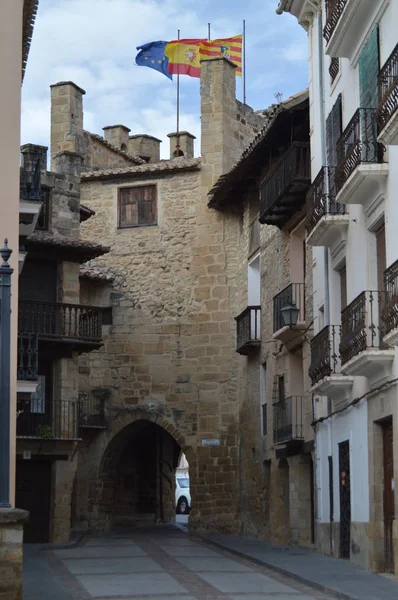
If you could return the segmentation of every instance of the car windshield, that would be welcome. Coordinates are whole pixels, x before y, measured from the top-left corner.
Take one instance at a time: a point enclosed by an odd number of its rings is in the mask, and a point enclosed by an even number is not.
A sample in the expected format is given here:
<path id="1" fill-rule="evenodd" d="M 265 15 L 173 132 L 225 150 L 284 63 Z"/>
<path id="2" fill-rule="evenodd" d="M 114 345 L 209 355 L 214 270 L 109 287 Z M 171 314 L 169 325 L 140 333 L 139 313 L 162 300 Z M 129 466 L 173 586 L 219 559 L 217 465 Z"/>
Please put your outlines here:
<path id="1" fill-rule="evenodd" d="M 189 478 L 178 478 L 177 480 L 180 487 L 183 488 L 189 488 L 190 482 Z"/>

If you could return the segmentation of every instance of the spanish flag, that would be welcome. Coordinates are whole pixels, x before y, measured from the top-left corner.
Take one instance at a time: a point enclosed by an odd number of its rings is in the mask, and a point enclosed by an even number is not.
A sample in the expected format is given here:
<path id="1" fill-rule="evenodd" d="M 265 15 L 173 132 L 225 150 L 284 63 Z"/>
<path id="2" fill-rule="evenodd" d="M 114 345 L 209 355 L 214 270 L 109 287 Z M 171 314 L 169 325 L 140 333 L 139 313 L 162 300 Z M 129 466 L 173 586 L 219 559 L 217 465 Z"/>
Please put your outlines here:
<path id="1" fill-rule="evenodd" d="M 205 41 L 202 41 L 200 49 L 200 58 L 205 59 L 211 57 L 216 57 L 223 56 L 232 62 L 237 65 L 236 74 L 238 76 L 242 76 L 242 35 L 239 35 L 229 38 Z"/>
<path id="2" fill-rule="evenodd" d="M 169 58 L 168 70 L 170 74 L 184 74 L 193 77 L 200 77 L 200 59 L 202 58 L 200 52 L 201 44 L 206 41 L 203 39 L 182 39 L 170 41 L 165 48 L 165 56 Z"/>

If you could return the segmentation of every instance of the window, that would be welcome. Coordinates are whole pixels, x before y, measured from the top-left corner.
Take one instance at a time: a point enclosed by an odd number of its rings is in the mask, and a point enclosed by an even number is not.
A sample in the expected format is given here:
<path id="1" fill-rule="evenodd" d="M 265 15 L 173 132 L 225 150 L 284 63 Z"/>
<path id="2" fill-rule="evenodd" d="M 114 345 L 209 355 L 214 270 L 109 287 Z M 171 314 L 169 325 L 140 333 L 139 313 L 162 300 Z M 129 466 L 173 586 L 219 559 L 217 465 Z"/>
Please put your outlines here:
<path id="1" fill-rule="evenodd" d="M 267 435 L 267 407 L 266 384 L 266 363 L 260 365 L 260 397 L 262 412 L 262 434 L 263 436 Z"/>
<path id="2" fill-rule="evenodd" d="M 49 228 L 50 204 L 50 190 L 42 187 L 42 206 L 38 218 L 36 225 L 36 230 L 47 231 Z"/>
<path id="3" fill-rule="evenodd" d="M 146 186 L 140 186 L 128 188 L 119 188 L 119 200 L 118 204 L 119 216 L 119 228 L 126 228 L 153 225 L 157 224 L 156 185 L 150 185 Z"/>
<path id="4" fill-rule="evenodd" d="M 283 375 L 278 377 L 278 401 L 281 403 L 283 403 L 285 399 L 285 384 L 284 377 Z"/>

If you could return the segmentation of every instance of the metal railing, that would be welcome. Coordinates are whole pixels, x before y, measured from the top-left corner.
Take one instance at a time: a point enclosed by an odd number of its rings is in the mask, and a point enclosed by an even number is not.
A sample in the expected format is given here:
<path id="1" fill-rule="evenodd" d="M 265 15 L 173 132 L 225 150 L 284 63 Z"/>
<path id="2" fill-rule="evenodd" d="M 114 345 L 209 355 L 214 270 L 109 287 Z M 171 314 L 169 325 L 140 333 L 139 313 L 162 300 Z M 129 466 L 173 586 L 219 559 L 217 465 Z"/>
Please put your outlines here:
<path id="1" fill-rule="evenodd" d="M 382 130 L 398 108 L 398 43 L 380 71 L 378 79 L 379 97 L 379 105 L 377 115 L 380 127 L 380 130 Z"/>
<path id="2" fill-rule="evenodd" d="M 388 347 L 383 342 L 384 329 L 383 314 L 385 309 L 386 295 L 384 291 L 365 291 L 360 294 L 342 311 L 341 316 L 342 321 L 340 347 L 341 362 L 344 364 L 361 352 L 368 349 L 384 348 Z"/>
<path id="3" fill-rule="evenodd" d="M 304 397 L 300 396 L 290 396 L 273 404 L 273 406 L 274 444 L 285 443 L 290 441 L 303 439 L 303 411 Z"/>
<path id="4" fill-rule="evenodd" d="M 52 402 L 44 398 L 37 398 L 32 394 L 31 399 L 25 403 L 22 410 L 17 417 L 17 437 L 22 437 L 37 438 L 45 440 L 62 439 L 78 439 L 77 414 L 77 402 L 71 401 Z"/>
<path id="5" fill-rule="evenodd" d="M 38 334 L 31 332 L 22 332 L 24 331 L 18 333 L 18 356 L 17 377 L 19 381 L 37 381 L 38 377 Z"/>
<path id="6" fill-rule="evenodd" d="M 20 174 L 20 196 L 21 200 L 40 202 L 42 200 L 41 179 L 41 154 L 37 152 L 33 157 L 31 168 L 21 167 Z"/>
<path id="7" fill-rule="evenodd" d="M 305 322 L 305 283 L 291 283 L 273 298 L 273 311 L 274 333 L 278 331 L 284 327 L 283 317 L 280 311 L 284 306 L 295 304 L 298 309 L 299 309 L 298 322 Z"/>
<path id="8" fill-rule="evenodd" d="M 104 400 L 91 394 L 81 392 L 79 395 L 78 423 L 80 428 L 93 429 L 102 429 L 106 427 Z"/>
<path id="9" fill-rule="evenodd" d="M 384 332 L 384 336 L 394 329 L 398 327 L 398 259 L 384 271 L 384 284 L 386 296 L 383 312 Z"/>
<path id="10" fill-rule="evenodd" d="M 337 160 L 338 162 L 335 175 L 336 187 L 336 191 L 339 192 L 351 175 L 359 165 L 363 163 L 374 164 L 383 162 L 383 146 L 377 140 L 378 132 L 377 113 L 376 109 L 358 108 L 351 120 L 343 132 L 337 143 Z"/>
<path id="11" fill-rule="evenodd" d="M 66 338 L 72 340 L 91 342 L 101 342 L 102 338 L 102 309 L 97 307 L 69 304 L 28 300 L 19 300 L 18 317 L 18 327 L 20 332 L 34 332 L 38 334 L 41 339 Z"/>
<path id="12" fill-rule="evenodd" d="M 323 328 L 311 341 L 311 362 L 309 370 L 309 375 L 311 379 L 312 385 L 314 385 L 326 377 L 340 372 L 340 357 L 339 353 L 340 333 L 340 326 L 330 325 Z"/>
<path id="13" fill-rule="evenodd" d="M 260 190 L 261 207 L 260 210 L 261 215 L 266 214 L 278 201 L 286 192 L 291 184 L 295 181 L 304 181 L 310 178 L 310 144 L 302 142 L 294 142 L 267 176 L 265 181 Z"/>
<path id="14" fill-rule="evenodd" d="M 310 188 L 307 195 L 306 206 L 307 217 L 306 218 L 306 230 L 308 235 L 313 230 L 322 217 L 328 215 L 340 215 L 345 214 L 345 205 L 340 203 L 336 202 L 335 167 L 322 167 Z"/>
<path id="15" fill-rule="evenodd" d="M 338 23 L 340 19 L 346 4 L 348 0 L 326 0 L 326 22 L 325 26 L 323 30 L 323 36 L 328 44 Z"/>
<path id="16" fill-rule="evenodd" d="M 333 83 L 338 75 L 340 68 L 340 63 L 339 58 L 335 57 L 332 57 L 330 62 L 329 69 L 329 73 L 331 78 L 331 82 Z"/>
<path id="17" fill-rule="evenodd" d="M 260 342 L 261 336 L 261 306 L 248 306 L 241 314 L 235 318 L 237 327 L 237 351 L 238 351 L 247 345 L 252 345 Z"/>

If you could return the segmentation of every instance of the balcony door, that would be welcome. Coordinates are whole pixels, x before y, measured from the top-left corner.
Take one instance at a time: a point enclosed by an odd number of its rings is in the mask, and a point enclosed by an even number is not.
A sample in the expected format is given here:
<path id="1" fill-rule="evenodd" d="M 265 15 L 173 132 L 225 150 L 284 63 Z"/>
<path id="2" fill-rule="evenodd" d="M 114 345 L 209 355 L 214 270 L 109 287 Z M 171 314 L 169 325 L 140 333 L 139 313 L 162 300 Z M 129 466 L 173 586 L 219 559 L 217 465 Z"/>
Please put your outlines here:
<path id="1" fill-rule="evenodd" d="M 45 302 L 55 302 L 57 299 L 57 263 L 32 261 L 27 260 L 19 278 L 19 298 L 23 300 L 31 300 Z"/>
<path id="2" fill-rule="evenodd" d="M 385 307 L 385 302 L 386 300 L 384 292 L 384 273 L 386 269 L 386 249 L 385 226 L 383 223 L 376 233 L 376 245 L 377 267 L 377 288 L 379 292 L 378 312 L 380 337 L 381 341 L 383 337 L 383 311 Z"/>
<path id="3" fill-rule="evenodd" d="M 383 460 L 384 482 L 383 497 L 384 519 L 385 560 L 385 572 L 394 573 L 394 553 L 393 530 L 393 525 L 395 517 L 395 503 L 394 480 L 393 445 L 393 426 L 392 419 L 390 419 L 382 424 L 383 436 Z"/>
<path id="4" fill-rule="evenodd" d="M 248 306 L 260 306 L 261 296 L 261 284 L 260 261 L 260 256 L 258 255 L 249 262 L 248 267 Z M 259 324 L 256 325 L 256 318 L 250 319 L 251 325 L 251 331 L 250 333 L 251 339 L 255 339 L 259 338 Z"/>
<path id="5" fill-rule="evenodd" d="M 351 524 L 351 508 L 350 475 L 350 445 L 348 440 L 339 444 L 339 464 L 340 486 L 340 558 L 350 558 L 350 546 L 351 538 L 350 534 Z"/>

